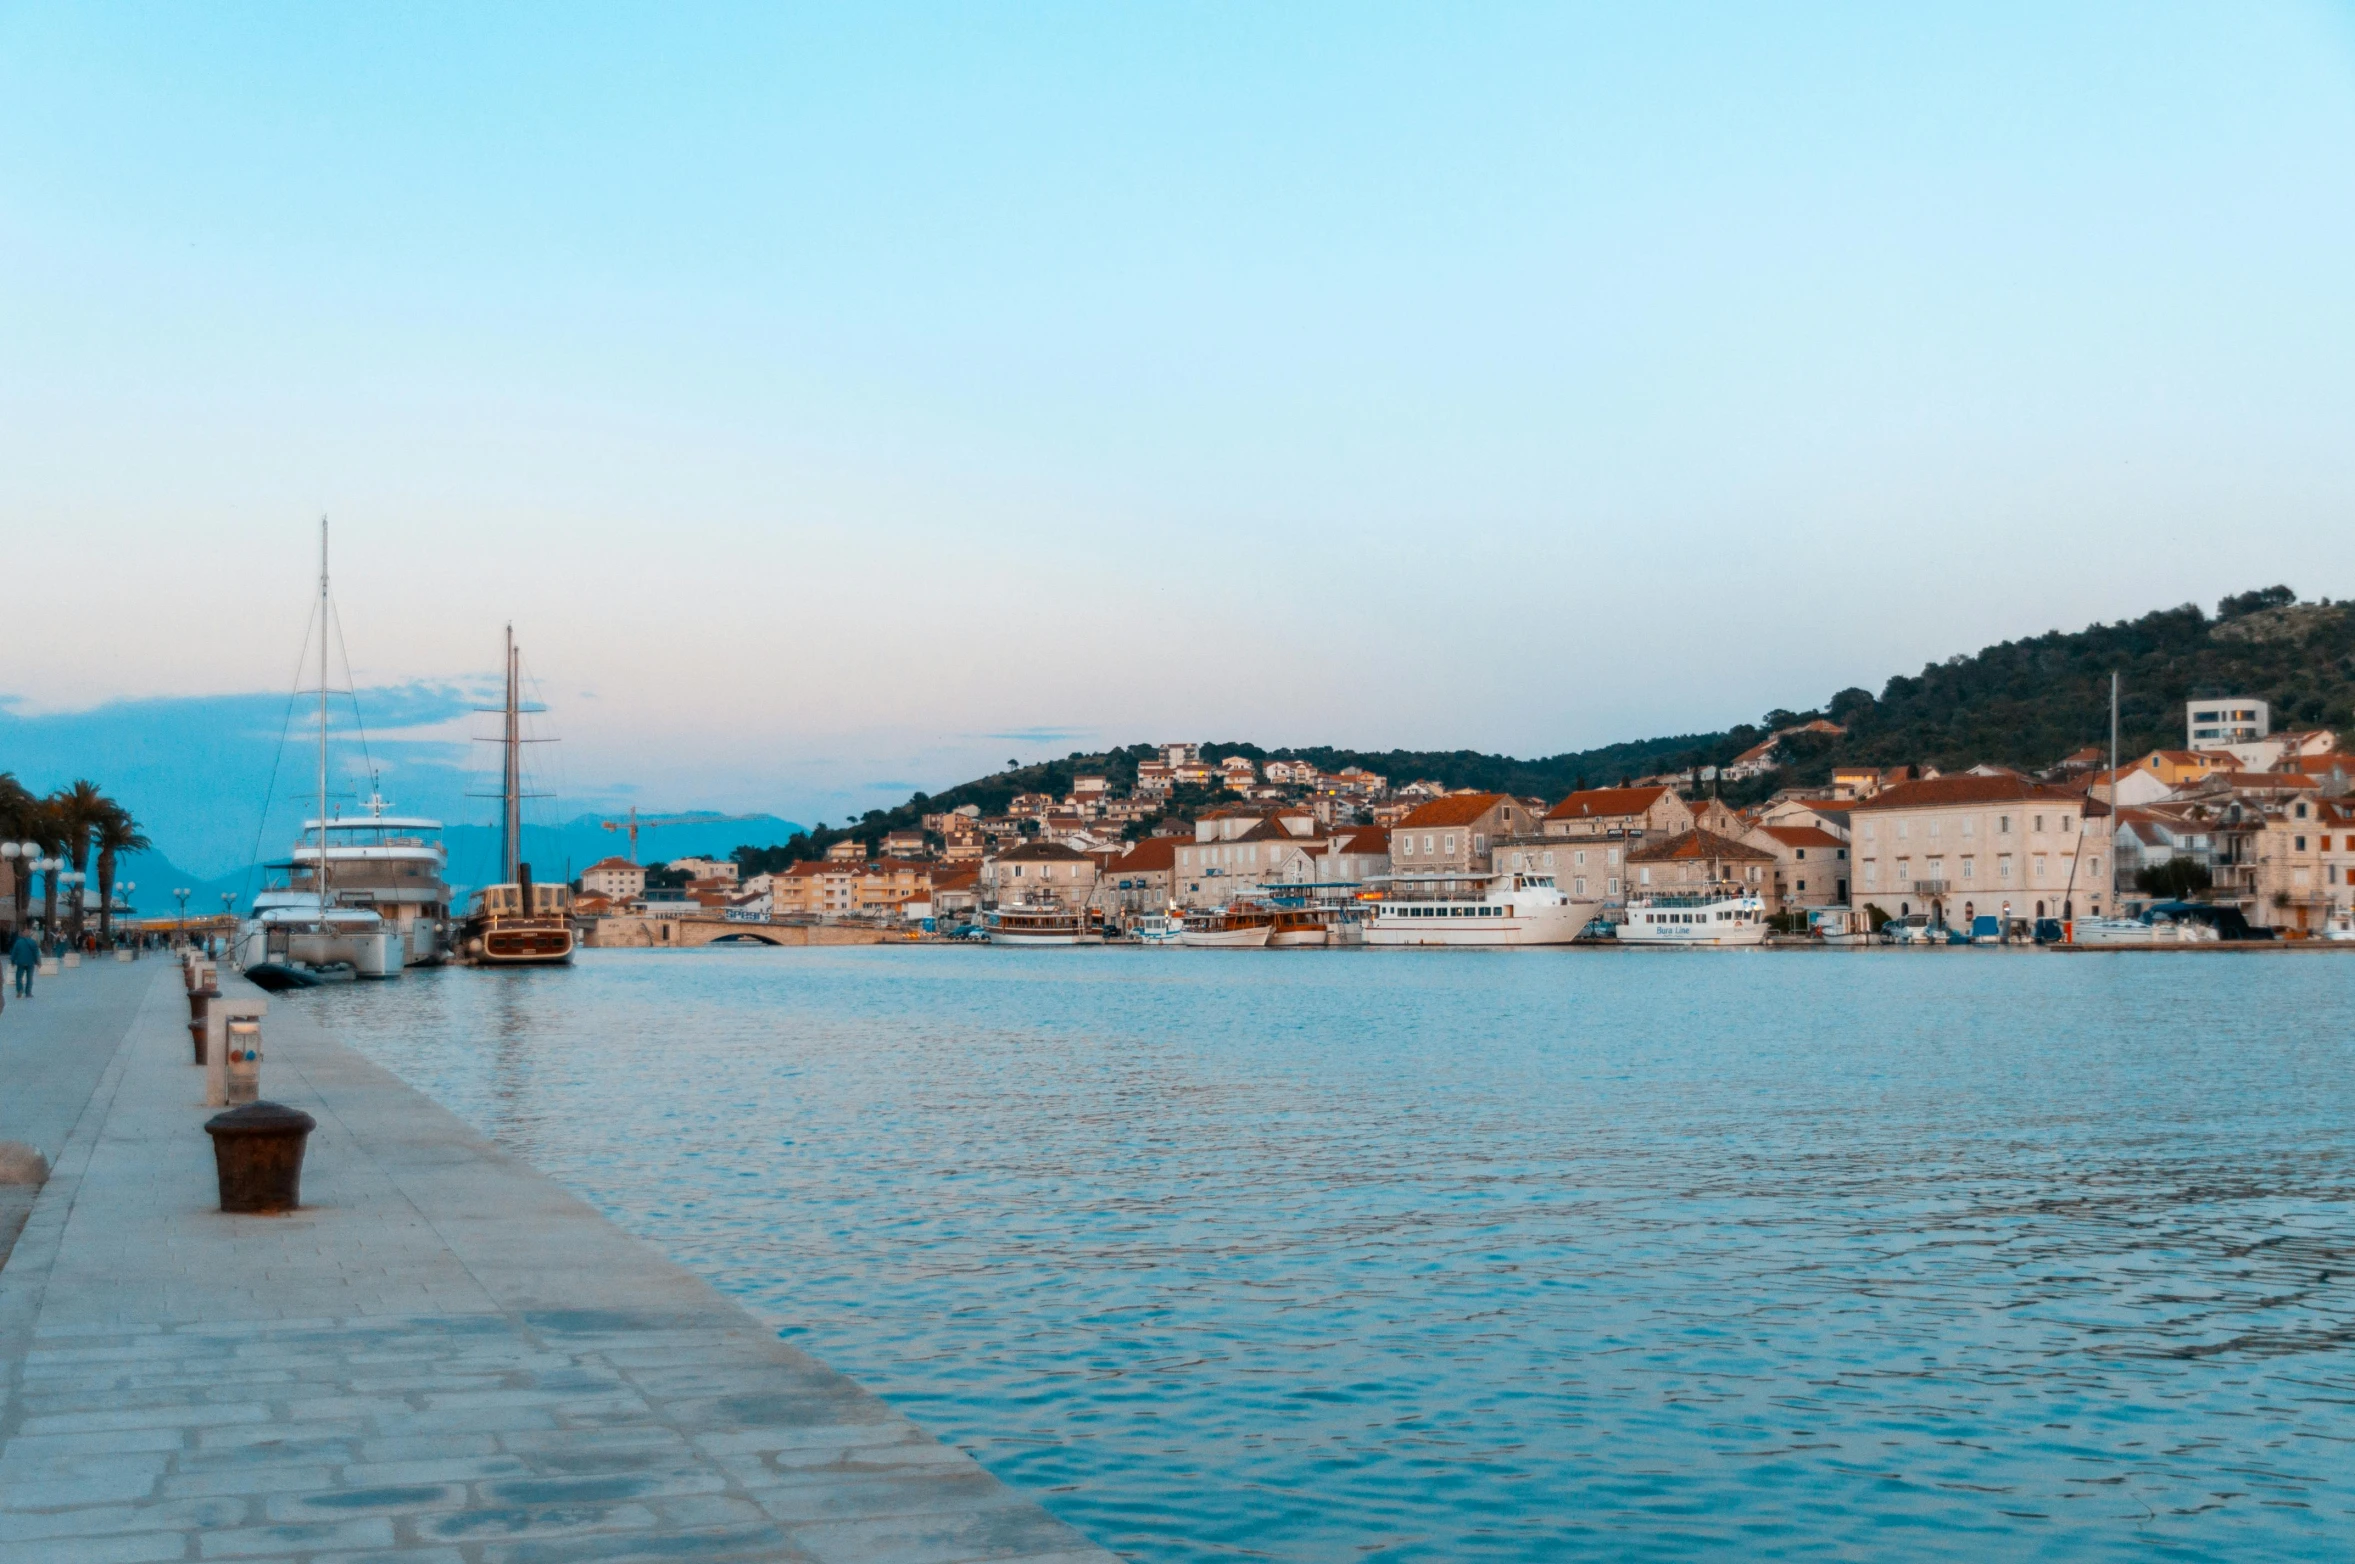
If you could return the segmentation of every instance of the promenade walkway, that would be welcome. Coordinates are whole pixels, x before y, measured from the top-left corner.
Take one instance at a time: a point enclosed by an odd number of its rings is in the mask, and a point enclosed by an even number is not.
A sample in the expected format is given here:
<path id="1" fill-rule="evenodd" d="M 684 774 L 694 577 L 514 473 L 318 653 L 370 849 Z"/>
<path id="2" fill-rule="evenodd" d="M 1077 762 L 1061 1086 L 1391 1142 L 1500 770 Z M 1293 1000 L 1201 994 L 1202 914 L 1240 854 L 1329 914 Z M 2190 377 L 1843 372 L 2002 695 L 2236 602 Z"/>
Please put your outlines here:
<path id="1" fill-rule="evenodd" d="M 315 1114 L 302 1212 L 281 1218 L 220 1215 L 176 966 L 152 961 L 86 966 L 0 1017 L 0 1136 L 36 1141 L 56 1165 L 0 1278 L 0 1556 L 13 1564 L 129 1564 L 150 1560 L 265 1558 L 340 1564 L 555 1564 L 559 1561 L 786 1560 L 1109 1564 L 1110 1557 L 852 1383 L 778 1340 L 772 1330 L 304 1019 L 299 1001 L 275 1005 L 264 1029 L 264 1094 Z"/>

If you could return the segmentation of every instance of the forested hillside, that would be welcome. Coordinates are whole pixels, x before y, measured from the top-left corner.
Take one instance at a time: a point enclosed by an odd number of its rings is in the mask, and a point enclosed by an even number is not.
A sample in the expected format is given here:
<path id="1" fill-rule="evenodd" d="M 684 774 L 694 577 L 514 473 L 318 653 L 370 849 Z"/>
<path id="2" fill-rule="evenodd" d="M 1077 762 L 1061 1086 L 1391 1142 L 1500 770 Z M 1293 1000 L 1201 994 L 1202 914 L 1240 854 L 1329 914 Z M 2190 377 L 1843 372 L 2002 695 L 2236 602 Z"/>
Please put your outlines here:
<path id="1" fill-rule="evenodd" d="M 2226 597 L 2213 618 L 2191 603 L 2134 619 L 2004 643 L 1890 678 L 1878 696 L 1861 688 L 1844 689 L 1813 710 L 1780 709 L 1726 732 L 1646 739 L 1530 760 L 1478 752 L 1355 751 L 1327 747 L 1269 748 L 1242 742 L 1205 743 L 1205 757 L 1299 758 L 1332 772 L 1355 763 L 1400 782 L 1417 779 L 1553 799 L 1581 785 L 1605 785 L 1648 773 L 1724 763 L 1776 730 L 1822 715 L 1847 727 L 1846 735 L 1795 735 L 1785 740 L 1781 770 L 1725 792 L 1736 803 L 1787 785 L 1824 782 L 1835 765 L 1925 763 L 1952 770 L 1986 760 L 2036 771 L 2081 746 L 2107 742 L 2110 675 L 2122 676 L 2120 743 L 2125 755 L 2184 743 L 2183 702 L 2212 695 L 2248 695 L 2271 702 L 2276 726 L 2355 726 L 2355 609 L 2328 601 L 2301 604 L 2286 586 Z M 887 830 L 915 826 L 922 814 L 972 803 L 995 815 L 1019 792 L 1068 793 L 1077 774 L 1108 774 L 1114 792 L 1125 793 L 1154 746 L 1142 743 L 1008 770 L 865 817 L 854 825 L 799 835 L 784 846 L 738 852 L 753 873 L 816 855 L 847 835 L 875 841 Z M 1172 800 L 1179 808 L 1212 803 L 1218 794 Z"/>

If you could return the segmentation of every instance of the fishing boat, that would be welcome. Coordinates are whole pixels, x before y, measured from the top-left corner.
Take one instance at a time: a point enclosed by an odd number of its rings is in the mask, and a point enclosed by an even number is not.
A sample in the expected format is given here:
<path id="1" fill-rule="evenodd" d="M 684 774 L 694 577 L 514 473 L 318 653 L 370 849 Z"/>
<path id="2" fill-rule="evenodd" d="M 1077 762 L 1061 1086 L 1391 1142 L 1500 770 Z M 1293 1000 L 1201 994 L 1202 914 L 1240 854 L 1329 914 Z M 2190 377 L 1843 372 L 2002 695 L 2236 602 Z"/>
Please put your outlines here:
<path id="1" fill-rule="evenodd" d="M 328 522 L 320 519 L 320 565 L 316 632 L 319 644 L 316 754 L 317 818 L 303 822 L 304 834 L 313 838 L 306 862 L 290 861 L 275 866 L 286 878 L 257 892 L 250 917 L 239 927 L 233 959 L 251 981 L 271 992 L 354 978 L 384 979 L 398 976 L 405 965 L 405 949 L 398 933 L 371 906 L 343 904 L 338 895 L 336 854 L 329 849 L 329 647 L 332 637 Z"/>
<path id="2" fill-rule="evenodd" d="M 1691 893 L 1631 897 L 1616 935 L 1622 944 L 1719 947 L 1762 945 L 1768 932 L 1762 899 L 1734 884 L 1701 888 Z"/>
<path id="3" fill-rule="evenodd" d="M 1183 928 L 1183 920 L 1164 913 L 1143 915 L 1132 919 L 1128 924 L 1125 932 L 1130 940 L 1141 945 L 1161 947 L 1174 947 L 1179 943 Z"/>
<path id="4" fill-rule="evenodd" d="M 521 860 L 521 706 L 519 688 L 519 657 L 511 624 L 506 631 L 504 702 L 498 710 L 502 716 L 501 860 L 503 881 L 478 890 L 456 937 L 457 956 L 470 965 L 500 967 L 561 965 L 571 962 L 577 944 L 569 885 L 535 883 L 529 864 Z"/>
<path id="5" fill-rule="evenodd" d="M 1275 910 L 1263 904 L 1247 900 L 1238 900 L 1222 908 L 1189 915 L 1179 937 L 1180 944 L 1190 948 L 1264 948 L 1269 944 L 1276 920 Z"/>
<path id="6" fill-rule="evenodd" d="M 1364 930 L 1364 943 L 1374 946 L 1547 946 L 1573 944 L 1603 907 L 1600 899 L 1573 896 L 1561 891 L 1552 875 L 1512 872 L 1467 876 L 1391 876 Z"/>
<path id="7" fill-rule="evenodd" d="M 1049 902 L 1004 907 L 991 914 L 987 922 L 988 939 L 993 945 L 1020 946 L 1056 946 L 1099 945 L 1105 942 L 1103 930 L 1082 909 L 1066 908 Z"/>

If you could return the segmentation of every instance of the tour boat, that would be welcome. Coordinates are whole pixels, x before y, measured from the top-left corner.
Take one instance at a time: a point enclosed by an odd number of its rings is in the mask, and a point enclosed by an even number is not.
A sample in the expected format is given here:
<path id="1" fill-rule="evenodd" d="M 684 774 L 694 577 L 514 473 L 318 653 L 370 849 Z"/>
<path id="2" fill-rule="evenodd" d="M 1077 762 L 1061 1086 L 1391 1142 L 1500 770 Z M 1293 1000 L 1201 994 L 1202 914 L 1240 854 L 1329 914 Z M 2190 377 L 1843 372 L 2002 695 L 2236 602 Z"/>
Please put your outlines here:
<path id="1" fill-rule="evenodd" d="M 1182 946 L 1207 948 L 1265 948 L 1275 927 L 1276 914 L 1273 909 L 1252 901 L 1237 901 L 1224 908 L 1190 916 L 1179 936 Z"/>
<path id="2" fill-rule="evenodd" d="M 1103 944 L 1105 938 L 1100 926 L 1091 921 L 1083 910 L 1048 904 L 1006 906 L 989 915 L 988 938 L 993 945 L 1022 946 L 1070 946 Z"/>
<path id="3" fill-rule="evenodd" d="M 457 956 L 470 965 L 499 967 L 561 965 L 571 962 L 577 945 L 569 886 L 535 884 L 529 863 L 521 861 L 521 705 L 519 697 L 519 658 L 511 624 L 506 633 L 502 742 L 502 814 L 501 847 L 502 882 L 478 890 L 456 937 Z"/>
<path id="4" fill-rule="evenodd" d="M 1663 894 L 1630 898 L 1616 934 L 1620 943 L 1715 947 L 1762 945 L 1768 932 L 1762 899 L 1735 886 L 1705 888 L 1693 894 Z"/>
<path id="5" fill-rule="evenodd" d="M 1574 897 L 1561 891 L 1552 875 L 1509 872 L 1486 875 L 1452 876 L 1393 876 L 1364 929 L 1364 943 L 1375 946 L 1565 946 L 1577 940 L 1602 907 L 1600 899 Z M 1478 889 L 1479 895 L 1463 894 L 1467 887 Z"/>
<path id="6" fill-rule="evenodd" d="M 1330 915 L 1319 908 L 1277 908 L 1267 941 L 1269 948 L 1322 948 L 1331 943 L 1329 928 Z"/>

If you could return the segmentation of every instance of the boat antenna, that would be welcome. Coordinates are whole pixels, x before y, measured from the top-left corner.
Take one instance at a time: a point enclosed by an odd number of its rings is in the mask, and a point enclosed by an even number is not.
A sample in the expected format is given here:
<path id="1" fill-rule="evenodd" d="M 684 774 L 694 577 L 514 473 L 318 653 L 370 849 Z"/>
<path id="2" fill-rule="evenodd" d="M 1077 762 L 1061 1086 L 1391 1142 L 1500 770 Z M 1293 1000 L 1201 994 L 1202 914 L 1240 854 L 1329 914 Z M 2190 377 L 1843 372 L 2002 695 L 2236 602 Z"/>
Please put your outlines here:
<path id="1" fill-rule="evenodd" d="M 328 906 L 329 880 L 327 841 L 328 682 L 329 546 L 328 518 L 323 515 L 320 524 L 320 623 L 318 718 L 319 727 L 317 767 L 318 789 L 318 856 L 315 866 L 314 879 L 321 919 L 324 924 Z"/>

